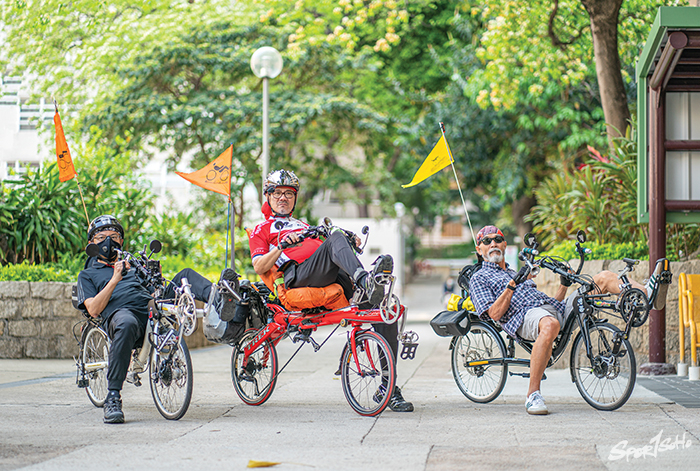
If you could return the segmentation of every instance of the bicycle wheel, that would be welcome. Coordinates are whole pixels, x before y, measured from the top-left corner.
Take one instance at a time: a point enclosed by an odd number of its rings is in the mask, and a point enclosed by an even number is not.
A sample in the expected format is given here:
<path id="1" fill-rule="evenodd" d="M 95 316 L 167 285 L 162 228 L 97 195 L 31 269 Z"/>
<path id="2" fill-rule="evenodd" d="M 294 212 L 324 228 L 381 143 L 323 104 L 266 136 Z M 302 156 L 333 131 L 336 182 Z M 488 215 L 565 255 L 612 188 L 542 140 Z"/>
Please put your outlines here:
<path id="1" fill-rule="evenodd" d="M 262 404 L 269 398 L 273 391 L 277 381 L 278 360 L 275 346 L 268 340 L 264 342 L 246 358 L 244 351 L 254 338 L 258 331 L 250 328 L 235 346 L 233 350 L 231 362 L 231 370 L 233 385 L 240 399 L 247 404 L 256 406 Z"/>
<path id="2" fill-rule="evenodd" d="M 93 325 L 88 324 L 83 339 L 82 346 L 83 344 L 81 359 L 88 385 L 85 389 L 89 399 L 96 407 L 103 407 L 108 391 L 107 373 L 110 342 L 105 332 Z"/>
<path id="3" fill-rule="evenodd" d="M 636 378 L 636 362 L 634 353 L 629 341 L 623 340 L 617 355 L 612 352 L 615 335 L 622 332 L 616 327 L 607 323 L 601 323 L 591 327 L 589 331 L 592 362 L 586 354 L 586 344 L 583 331 L 578 333 L 572 346 L 570 369 L 576 385 L 584 400 L 597 410 L 614 410 L 622 406 L 629 398 L 633 390 Z"/>
<path id="4" fill-rule="evenodd" d="M 365 416 L 374 416 L 382 412 L 387 406 L 394 391 L 396 378 L 395 363 L 391 349 L 385 339 L 380 335 L 374 332 L 366 331 L 357 334 L 355 338 L 357 358 L 353 358 L 351 345 L 345 345 L 341 359 L 341 374 L 343 391 L 350 406 L 359 414 Z"/>
<path id="5" fill-rule="evenodd" d="M 490 364 L 485 363 L 476 365 L 472 363 L 484 360 L 506 357 L 506 349 L 504 341 L 492 327 L 480 321 L 472 322 L 469 332 L 462 336 L 454 338 L 452 348 L 451 363 L 453 376 L 460 391 L 471 401 L 479 403 L 489 403 L 498 397 L 504 388 L 507 378 L 508 366 L 505 362 Z M 473 366 L 467 366 L 471 362 Z"/>
<path id="6" fill-rule="evenodd" d="M 187 411 L 192 397 L 193 381 L 192 362 L 188 348 L 183 339 L 176 342 L 172 342 L 164 346 L 158 354 L 155 348 L 151 349 L 149 365 L 149 374 L 152 396 L 157 409 L 164 418 L 171 420 L 177 420 L 183 417 Z"/>

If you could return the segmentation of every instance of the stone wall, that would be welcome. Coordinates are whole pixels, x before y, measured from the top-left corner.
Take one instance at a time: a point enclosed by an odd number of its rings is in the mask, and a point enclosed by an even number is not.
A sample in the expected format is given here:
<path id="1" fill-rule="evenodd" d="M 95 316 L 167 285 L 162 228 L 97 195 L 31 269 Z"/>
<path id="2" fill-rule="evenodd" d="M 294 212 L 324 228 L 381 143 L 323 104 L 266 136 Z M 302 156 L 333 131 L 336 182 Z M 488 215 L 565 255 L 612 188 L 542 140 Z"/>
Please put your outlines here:
<path id="1" fill-rule="evenodd" d="M 0 358 L 71 358 L 77 354 L 77 344 L 72 333 L 73 326 L 83 320 L 82 314 L 73 308 L 70 299 L 72 283 L 40 282 L 0 282 Z M 700 274 L 700 260 L 689 262 L 672 262 L 673 282 L 668 291 L 666 307 L 666 354 L 668 363 L 677 363 L 679 358 L 679 335 L 678 286 L 677 277 L 680 272 Z M 642 326 L 633 330 L 630 341 L 635 351 L 638 366 L 648 361 L 649 321 Z M 547 270 L 543 270 L 535 280 L 539 289 L 553 296 L 559 284 L 559 277 Z M 606 269 L 617 273 L 625 265 L 620 261 L 590 261 L 585 264 L 583 272 L 592 275 Z M 195 334 L 186 338 L 187 346 L 194 348 L 215 345 L 204 338 L 200 324 Z M 648 263 L 643 261 L 629 277 L 642 283 L 647 277 Z M 566 351 L 556 367 L 568 367 L 569 355 Z M 611 317 L 610 321 L 622 328 L 623 323 Z M 686 358 L 690 358 L 690 351 L 686 349 Z M 571 261 L 575 268 L 579 261 Z M 569 288 L 569 295 L 575 288 Z"/>
<path id="2" fill-rule="evenodd" d="M 688 262 L 671 262 L 671 269 L 673 276 L 672 283 L 668 289 L 666 305 L 666 363 L 676 364 L 679 359 L 679 315 L 678 274 L 683 273 L 700 273 L 700 260 Z M 648 362 L 649 354 L 648 346 L 649 338 L 649 320 L 644 325 L 638 328 L 633 328 L 630 338 L 630 342 L 634 349 L 638 367 L 643 364 Z M 583 273 L 593 275 L 603 270 L 609 270 L 617 274 L 624 267 L 624 263 L 620 261 L 598 261 L 585 262 Z M 550 295 L 554 294 L 559 285 L 559 276 L 547 270 L 543 270 L 535 280 L 539 289 Z M 628 277 L 642 283 L 648 276 L 648 262 L 642 261 Z M 556 366 L 561 367 L 568 367 L 570 354 L 566 351 Z M 622 329 L 625 323 L 610 316 L 609 321 Z M 572 267 L 578 267 L 578 259 L 571 261 Z M 570 287 L 567 293 L 568 296 L 574 292 L 575 287 Z M 686 359 L 690 355 L 686 344 Z M 685 338 L 689 338 L 688 331 Z"/>
<path id="3" fill-rule="evenodd" d="M 78 354 L 77 342 L 73 335 L 73 327 L 84 320 L 84 316 L 71 305 L 71 288 L 74 283 L 16 281 L 18 282 L 0 282 L 0 358 L 71 358 Z M 200 325 L 195 333 L 186 339 L 188 346 L 192 348 L 214 345 L 203 337 L 200 318 Z"/>

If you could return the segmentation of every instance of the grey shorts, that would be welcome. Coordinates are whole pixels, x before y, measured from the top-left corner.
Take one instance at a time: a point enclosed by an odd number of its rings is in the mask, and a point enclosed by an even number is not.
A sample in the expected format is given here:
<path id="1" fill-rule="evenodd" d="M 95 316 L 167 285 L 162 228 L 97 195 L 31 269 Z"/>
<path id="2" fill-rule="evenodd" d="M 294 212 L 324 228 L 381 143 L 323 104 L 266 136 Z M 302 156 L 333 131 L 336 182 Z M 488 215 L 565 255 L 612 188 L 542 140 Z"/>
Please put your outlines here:
<path id="1" fill-rule="evenodd" d="M 555 307 L 549 304 L 545 304 L 539 307 L 531 309 L 526 313 L 522 324 L 516 332 L 522 338 L 528 340 L 535 341 L 539 333 L 539 323 L 542 318 L 549 316 L 553 317 L 559 321 L 560 327 L 563 326 L 566 319 L 572 311 L 573 307 L 573 300 L 575 296 L 571 295 L 565 299 L 565 310 L 563 318 Z"/>

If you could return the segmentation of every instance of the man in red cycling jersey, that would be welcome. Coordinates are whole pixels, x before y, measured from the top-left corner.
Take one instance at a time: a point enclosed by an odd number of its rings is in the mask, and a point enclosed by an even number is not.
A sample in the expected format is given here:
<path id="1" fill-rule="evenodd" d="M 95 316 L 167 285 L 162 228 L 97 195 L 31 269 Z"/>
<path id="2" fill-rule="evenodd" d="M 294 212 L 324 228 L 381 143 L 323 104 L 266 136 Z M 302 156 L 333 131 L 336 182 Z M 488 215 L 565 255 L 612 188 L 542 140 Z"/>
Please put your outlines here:
<path id="1" fill-rule="evenodd" d="M 393 270 L 393 258 L 389 255 L 381 255 L 370 272 L 364 269 L 344 232 L 332 232 L 324 242 L 310 237 L 300 241 L 299 233 L 308 228 L 308 224 L 292 217 L 300 182 L 293 172 L 281 169 L 271 172 L 267 177 L 264 184 L 265 203 L 262 208 L 267 220 L 255 227 L 249 237 L 251 256 L 255 272 L 262 276 L 275 265 L 284 275 L 285 288 L 310 287 L 325 287 L 337 282 L 342 288 L 348 300 L 357 292 L 361 303 L 377 307 L 385 296 L 384 286 L 376 283 L 375 276 L 384 273 L 390 274 Z M 398 325 L 394 324 L 377 324 L 373 327 L 389 342 L 396 360 L 398 349 Z M 389 404 L 391 410 L 403 412 L 413 411 L 413 405 L 402 397 L 400 389 L 396 387 Z M 281 241 L 291 245 L 284 249 L 280 247 Z M 356 237 L 355 244 L 359 247 L 360 239 Z"/>

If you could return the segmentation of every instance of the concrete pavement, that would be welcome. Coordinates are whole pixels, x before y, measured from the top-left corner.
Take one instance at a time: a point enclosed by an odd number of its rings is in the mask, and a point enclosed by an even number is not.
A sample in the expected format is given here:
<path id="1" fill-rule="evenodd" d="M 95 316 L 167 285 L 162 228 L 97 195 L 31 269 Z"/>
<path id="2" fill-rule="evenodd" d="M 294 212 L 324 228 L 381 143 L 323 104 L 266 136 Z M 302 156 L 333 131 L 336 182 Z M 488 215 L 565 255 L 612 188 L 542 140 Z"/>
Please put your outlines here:
<path id="1" fill-rule="evenodd" d="M 414 401 L 416 412 L 400 414 L 388 410 L 376 418 L 360 417 L 346 403 L 338 377 L 333 376 L 345 337 L 340 328 L 317 354 L 306 345 L 281 375 L 269 402 L 255 408 L 241 403 L 230 382 L 230 347 L 223 346 L 193 351 L 194 395 L 188 412 L 180 421 L 167 421 L 159 415 L 151 399 L 148 384 L 139 388 L 126 384 L 123 393 L 126 424 L 103 425 L 102 410 L 92 407 L 83 390 L 76 388 L 72 362 L 60 360 L 0 360 L 0 470 L 21 469 L 51 470 L 84 469 L 245 469 L 250 460 L 279 462 L 275 469 L 367 470 L 372 469 L 430 470 L 475 469 L 696 469 L 700 460 L 700 409 L 686 409 L 638 385 L 628 404 L 614 412 L 600 412 L 585 404 L 566 370 L 550 369 L 542 389 L 551 413 L 547 416 L 527 416 L 524 407 L 527 379 L 510 377 L 501 396 L 489 404 L 473 404 L 459 392 L 450 372 L 449 339 L 435 336 L 425 320 L 439 310 L 440 280 L 427 280 L 408 289 L 404 300 L 412 320 L 407 327 L 420 333 L 420 343 L 415 360 L 398 362 L 398 382 L 408 400 Z M 296 346 L 285 340 L 277 350 L 283 365 Z M 313 336 L 319 342 L 331 332 L 326 327 Z"/>

